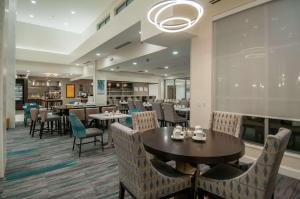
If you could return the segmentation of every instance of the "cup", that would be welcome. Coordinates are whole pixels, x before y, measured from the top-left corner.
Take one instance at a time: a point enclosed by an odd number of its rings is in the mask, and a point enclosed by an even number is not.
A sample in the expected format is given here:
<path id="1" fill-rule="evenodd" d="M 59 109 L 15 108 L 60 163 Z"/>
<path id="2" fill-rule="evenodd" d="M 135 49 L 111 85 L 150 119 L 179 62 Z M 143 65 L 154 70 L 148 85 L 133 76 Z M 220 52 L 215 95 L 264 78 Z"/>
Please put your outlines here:
<path id="1" fill-rule="evenodd" d="M 109 112 L 107 111 L 104 112 L 105 115 L 109 115 Z"/>
<path id="2" fill-rule="evenodd" d="M 120 111 L 118 110 L 117 109 L 116 114 L 120 114 Z"/>
<path id="3" fill-rule="evenodd" d="M 183 126 L 177 125 L 175 128 L 181 131 L 182 131 L 183 128 L 181 127 Z"/>
<path id="4" fill-rule="evenodd" d="M 181 136 L 181 131 L 178 129 L 174 129 L 173 133 L 173 137 L 178 138 Z"/>
<path id="5" fill-rule="evenodd" d="M 202 129 L 200 125 L 196 125 L 198 126 L 195 126 L 195 131 L 199 130 L 203 130 Z"/>
<path id="6" fill-rule="evenodd" d="M 194 132 L 195 136 L 198 138 L 204 138 L 205 136 L 204 132 L 200 130 L 198 130 Z"/>

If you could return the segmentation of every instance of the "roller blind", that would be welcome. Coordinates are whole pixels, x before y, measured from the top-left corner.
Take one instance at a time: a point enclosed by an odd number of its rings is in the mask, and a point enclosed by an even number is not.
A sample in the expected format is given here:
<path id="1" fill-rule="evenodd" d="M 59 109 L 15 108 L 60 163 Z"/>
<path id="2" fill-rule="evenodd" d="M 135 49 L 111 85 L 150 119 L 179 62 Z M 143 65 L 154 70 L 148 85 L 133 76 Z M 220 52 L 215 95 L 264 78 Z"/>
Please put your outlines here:
<path id="1" fill-rule="evenodd" d="M 214 56 L 215 102 L 215 109 L 221 111 L 235 112 L 245 114 L 294 119 L 300 119 L 300 0 L 276 0 L 221 19 L 214 22 Z"/>

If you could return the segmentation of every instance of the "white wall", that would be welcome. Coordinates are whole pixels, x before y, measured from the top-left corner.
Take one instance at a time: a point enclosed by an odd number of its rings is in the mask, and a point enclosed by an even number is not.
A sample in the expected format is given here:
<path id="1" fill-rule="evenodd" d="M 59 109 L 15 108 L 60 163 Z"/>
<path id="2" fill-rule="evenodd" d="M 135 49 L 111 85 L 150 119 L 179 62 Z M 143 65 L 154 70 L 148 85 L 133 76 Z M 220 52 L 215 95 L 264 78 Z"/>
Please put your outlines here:
<path id="1" fill-rule="evenodd" d="M 7 118 L 11 119 L 11 126 L 14 126 L 15 100 L 15 89 L 14 91 L 15 83 L 15 29 L 16 7 L 16 0 L 4 0 L 0 2 L 0 122 L 0 178 L 5 176 L 4 175 L 6 164 L 6 128 L 5 123 Z"/>
<path id="2" fill-rule="evenodd" d="M 205 12 L 203 17 L 198 25 L 198 37 L 192 39 L 191 54 L 191 125 L 195 125 L 199 124 L 205 128 L 209 128 L 209 123 L 210 115 L 213 109 L 213 63 L 212 59 L 213 41 L 212 43 L 213 35 L 213 30 L 212 21 L 214 16 L 227 12 L 233 9 L 251 2 L 263 2 L 261 1 L 249 0 L 239 1 L 233 0 L 221 1 L 213 6 L 208 3 L 208 1 L 202 0 L 198 0 L 204 7 Z M 300 179 L 300 155 L 285 153 L 281 166 L 280 172 L 286 175 Z M 261 152 L 263 148 L 247 144 L 245 158 L 255 160 Z"/>

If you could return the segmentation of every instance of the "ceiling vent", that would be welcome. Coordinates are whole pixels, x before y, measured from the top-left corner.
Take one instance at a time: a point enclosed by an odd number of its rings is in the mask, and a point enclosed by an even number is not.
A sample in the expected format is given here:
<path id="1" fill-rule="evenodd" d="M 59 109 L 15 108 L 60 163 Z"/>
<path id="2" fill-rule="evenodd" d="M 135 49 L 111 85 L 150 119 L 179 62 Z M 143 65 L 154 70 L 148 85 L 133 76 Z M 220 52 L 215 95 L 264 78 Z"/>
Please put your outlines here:
<path id="1" fill-rule="evenodd" d="M 210 4 L 214 4 L 222 0 L 209 0 L 209 1 Z"/>
<path id="2" fill-rule="evenodd" d="M 115 47 L 116 50 L 118 50 L 126 46 L 131 44 L 133 42 L 130 41 L 128 41 L 120 45 Z"/>

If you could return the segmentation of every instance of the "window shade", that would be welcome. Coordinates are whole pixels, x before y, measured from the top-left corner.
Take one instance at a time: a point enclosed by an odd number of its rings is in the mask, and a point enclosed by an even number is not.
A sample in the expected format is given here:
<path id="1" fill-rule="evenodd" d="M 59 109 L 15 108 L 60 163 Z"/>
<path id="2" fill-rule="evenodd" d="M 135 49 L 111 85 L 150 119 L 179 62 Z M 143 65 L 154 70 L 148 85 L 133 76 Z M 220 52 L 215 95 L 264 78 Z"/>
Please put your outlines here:
<path id="1" fill-rule="evenodd" d="M 214 23 L 214 59 L 215 71 L 214 75 L 215 79 L 215 110 L 222 111 L 235 112 L 245 114 L 273 117 L 300 119 L 300 15 L 300 0 L 276 0 L 271 2 L 252 8 L 216 21 Z"/>

